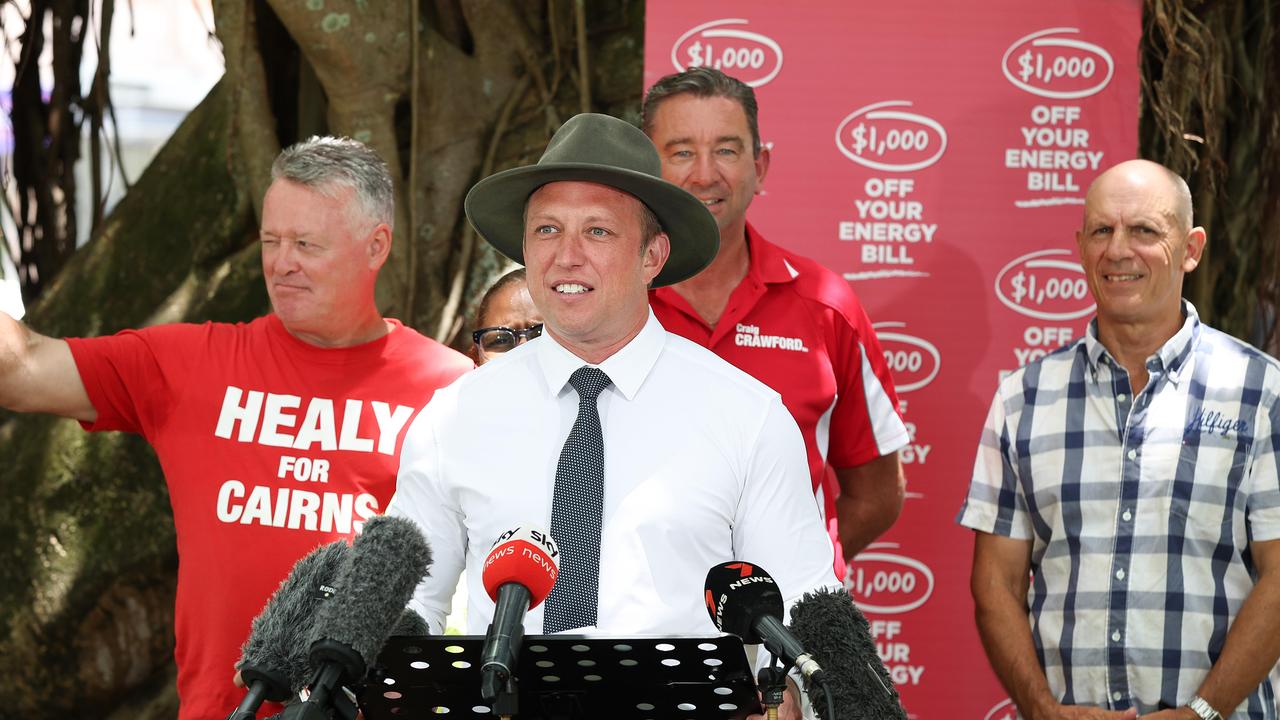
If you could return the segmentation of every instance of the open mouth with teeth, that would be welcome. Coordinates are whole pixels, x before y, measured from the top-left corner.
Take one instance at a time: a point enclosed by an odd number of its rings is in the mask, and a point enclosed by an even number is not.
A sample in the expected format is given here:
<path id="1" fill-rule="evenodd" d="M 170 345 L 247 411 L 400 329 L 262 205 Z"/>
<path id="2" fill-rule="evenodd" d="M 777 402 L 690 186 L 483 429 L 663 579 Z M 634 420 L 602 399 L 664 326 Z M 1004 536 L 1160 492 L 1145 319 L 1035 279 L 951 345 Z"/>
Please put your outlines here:
<path id="1" fill-rule="evenodd" d="M 553 289 L 558 293 L 570 295 L 575 295 L 584 294 L 592 290 L 592 288 L 576 283 L 561 283 L 553 286 Z"/>
<path id="2" fill-rule="evenodd" d="M 1140 274 L 1123 274 L 1113 273 L 1111 274 L 1104 274 L 1104 279 L 1110 282 L 1122 282 L 1135 281 L 1144 277 Z"/>

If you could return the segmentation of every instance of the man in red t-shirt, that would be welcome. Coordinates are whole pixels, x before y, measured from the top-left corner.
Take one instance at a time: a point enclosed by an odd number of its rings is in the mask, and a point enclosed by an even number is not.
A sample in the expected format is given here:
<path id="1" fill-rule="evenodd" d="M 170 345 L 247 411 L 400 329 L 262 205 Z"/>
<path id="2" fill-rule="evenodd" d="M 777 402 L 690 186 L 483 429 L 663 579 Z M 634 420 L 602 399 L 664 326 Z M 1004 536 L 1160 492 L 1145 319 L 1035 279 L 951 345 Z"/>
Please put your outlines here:
<path id="1" fill-rule="evenodd" d="M 897 401 L 889 371 L 871 324 L 847 281 L 817 263 L 766 241 L 745 219 L 746 210 L 769 168 L 769 149 L 761 147 L 754 90 L 743 83 L 711 68 L 694 68 L 662 78 L 645 94 L 642 125 L 661 155 L 664 177 L 701 199 L 718 221 L 721 239 L 718 255 L 706 269 L 691 279 L 651 292 L 651 307 L 666 329 L 703 345 L 780 393 L 804 435 L 814 489 L 837 545 L 836 572 L 843 579 L 846 562 L 891 526 L 901 512 L 904 487 L 896 451 L 907 444 L 909 434 L 897 413 Z"/>
<path id="2" fill-rule="evenodd" d="M 23 412 L 46 412 L 77 419 L 89 430 L 121 430 L 143 434 L 156 451 L 168 484 L 180 558 L 174 620 L 181 720 L 223 720 L 245 694 L 233 685 L 234 666 L 253 619 L 296 560 L 317 545 L 358 532 L 364 521 L 382 511 L 393 494 L 403 436 L 414 415 L 436 391 L 473 366 L 469 359 L 378 313 L 373 289 L 392 242 L 393 188 L 385 164 L 365 145 L 348 139 L 313 138 L 284 150 L 272 166 L 273 181 L 265 196 L 260 233 L 263 269 L 273 313 L 246 324 L 162 325 L 101 338 L 61 340 L 43 337 L 0 312 L 0 406 Z"/>

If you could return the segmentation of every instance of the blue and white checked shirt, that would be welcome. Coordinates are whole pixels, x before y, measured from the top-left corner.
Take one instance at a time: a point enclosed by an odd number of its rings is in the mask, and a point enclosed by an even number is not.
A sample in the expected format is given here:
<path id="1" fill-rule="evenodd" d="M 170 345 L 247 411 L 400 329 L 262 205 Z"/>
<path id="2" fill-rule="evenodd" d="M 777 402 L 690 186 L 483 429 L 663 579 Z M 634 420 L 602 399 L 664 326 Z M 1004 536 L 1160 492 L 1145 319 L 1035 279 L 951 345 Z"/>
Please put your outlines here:
<path id="1" fill-rule="evenodd" d="M 1201 323 L 1192 304 L 1183 302 L 1186 320 L 1179 332 L 1145 363 L 1151 379 L 1135 398 L 1126 372 L 1097 340 L 1095 319 L 1084 338 L 1016 371 L 1001 382 L 984 428 L 969 492 L 957 522 L 978 531 L 1032 541 L 1032 581 L 1028 597 L 1033 636 L 1052 692 L 1064 703 L 1149 712 L 1182 706 L 1197 689 L 1223 647 L 1227 630 L 1253 586 L 1255 571 L 1247 551 L 1249 542 L 1280 538 L 1280 404 L 1280 362 Z M 1268 679 L 1229 716 L 1234 720 L 1277 720 L 1275 691 Z"/>

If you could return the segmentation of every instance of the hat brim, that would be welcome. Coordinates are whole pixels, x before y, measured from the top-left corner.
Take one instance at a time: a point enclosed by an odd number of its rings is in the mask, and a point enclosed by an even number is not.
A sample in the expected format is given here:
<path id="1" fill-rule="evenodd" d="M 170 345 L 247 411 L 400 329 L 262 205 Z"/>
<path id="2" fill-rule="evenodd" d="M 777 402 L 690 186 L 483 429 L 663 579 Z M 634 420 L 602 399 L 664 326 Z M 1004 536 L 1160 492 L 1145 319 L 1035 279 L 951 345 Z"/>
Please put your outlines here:
<path id="1" fill-rule="evenodd" d="M 709 265 L 718 252 L 720 239 L 718 225 L 709 210 L 691 194 L 677 186 L 648 174 L 615 167 L 588 163 L 567 163 L 561 162 L 515 168 L 494 174 L 478 182 L 468 193 L 464 202 L 465 213 L 475 230 L 497 250 L 514 261 L 523 265 L 524 209 L 529 196 L 542 185 L 560 181 L 582 181 L 602 184 L 635 196 L 653 212 L 670 240 L 670 257 L 651 285 L 657 287 L 674 284 L 690 278 Z"/>

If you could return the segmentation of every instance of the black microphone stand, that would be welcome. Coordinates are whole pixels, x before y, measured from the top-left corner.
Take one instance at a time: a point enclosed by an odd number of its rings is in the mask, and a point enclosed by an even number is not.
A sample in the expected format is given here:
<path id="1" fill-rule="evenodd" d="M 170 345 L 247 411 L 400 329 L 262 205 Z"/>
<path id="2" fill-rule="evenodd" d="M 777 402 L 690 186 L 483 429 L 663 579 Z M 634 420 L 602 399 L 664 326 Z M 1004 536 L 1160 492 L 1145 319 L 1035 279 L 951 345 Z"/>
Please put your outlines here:
<path id="1" fill-rule="evenodd" d="M 768 720 L 777 720 L 778 714 L 778 707 L 783 703 L 786 690 L 786 673 L 780 665 L 776 656 L 771 654 L 769 664 L 761 668 L 758 673 L 758 685 L 761 695 L 761 703 L 765 708 Z"/>
<path id="2" fill-rule="evenodd" d="M 484 701 L 490 705 L 492 713 L 506 720 L 518 714 L 518 689 L 515 675 L 516 659 L 519 655 L 524 636 L 522 621 L 531 603 L 529 590 L 522 585 L 512 583 L 502 588 L 499 592 L 493 620 L 486 633 L 484 649 L 481 661 L 481 695 Z"/>
<path id="3" fill-rule="evenodd" d="M 342 643 L 327 638 L 314 642 L 311 649 L 311 661 L 320 666 L 309 685 L 310 691 L 309 697 L 303 703 L 287 706 L 281 716 L 285 720 L 357 720 L 358 707 L 344 689 L 347 684 L 360 682 L 364 678 L 366 667 L 363 659 L 358 652 Z"/>
<path id="4" fill-rule="evenodd" d="M 288 679 L 276 671 L 251 665 L 247 665 L 241 668 L 241 677 L 250 690 L 238 707 L 232 711 L 226 720 L 254 720 L 261 705 L 268 700 L 278 702 L 288 699 L 290 692 Z"/>
<path id="5" fill-rule="evenodd" d="M 492 696 L 492 701 L 487 695 L 485 699 L 491 702 L 491 713 L 505 720 L 509 720 L 518 714 L 518 684 L 515 676 L 511 675 L 501 682 L 500 686 Z"/>

